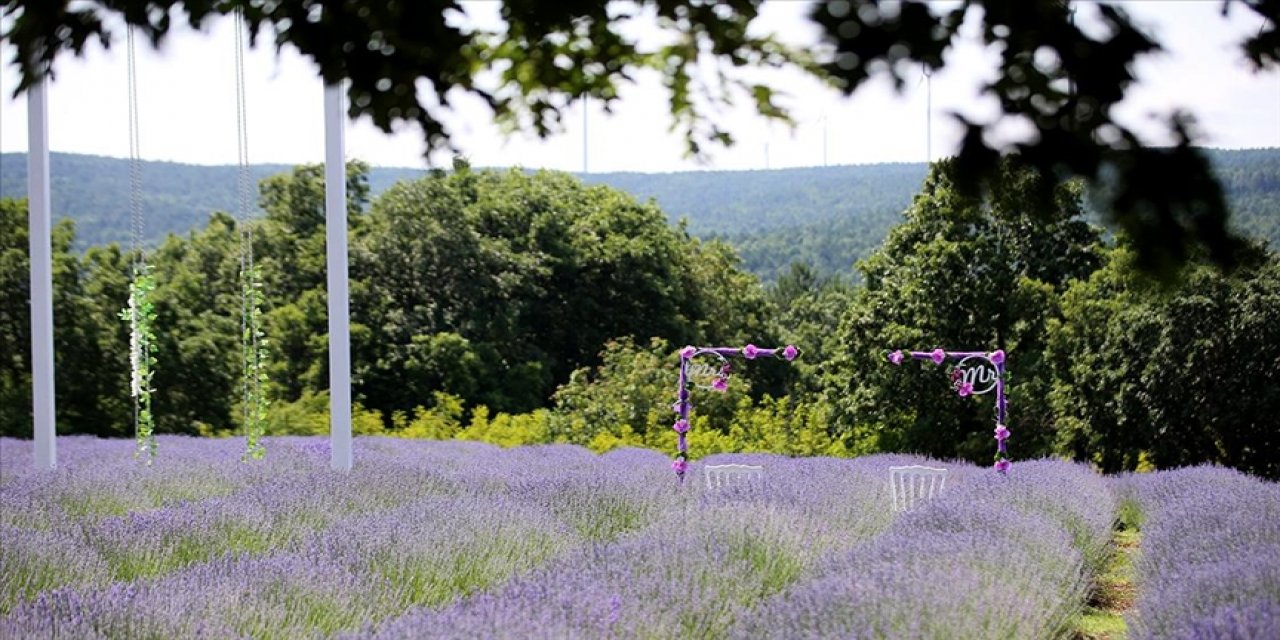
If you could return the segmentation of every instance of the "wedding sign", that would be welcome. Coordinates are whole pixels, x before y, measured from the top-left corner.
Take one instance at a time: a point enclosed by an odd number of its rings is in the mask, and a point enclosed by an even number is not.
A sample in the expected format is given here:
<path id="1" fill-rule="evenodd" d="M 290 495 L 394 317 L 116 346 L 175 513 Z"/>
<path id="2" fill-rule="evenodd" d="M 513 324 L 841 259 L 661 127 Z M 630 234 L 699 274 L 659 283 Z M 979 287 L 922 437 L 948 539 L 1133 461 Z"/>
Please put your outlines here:
<path id="1" fill-rule="evenodd" d="M 990 352 L 959 352 L 947 351 L 939 348 L 931 351 L 910 351 L 896 350 L 887 354 L 886 359 L 894 365 L 899 365 L 908 358 L 915 360 L 928 360 L 939 366 L 949 361 L 956 361 L 949 371 L 950 384 L 960 397 L 982 395 L 994 391 L 996 395 L 994 436 L 998 443 L 993 465 L 997 472 L 1005 475 L 1012 465 L 1008 458 L 1006 442 L 1011 435 L 1006 425 L 1007 401 L 1005 390 L 1006 354 L 1001 350 Z"/>
<path id="2" fill-rule="evenodd" d="M 677 434 L 677 448 L 672 467 L 682 484 L 688 468 L 688 453 L 687 436 L 690 426 L 689 420 L 692 407 L 690 388 L 723 392 L 727 390 L 733 370 L 729 357 L 739 357 L 749 360 L 780 357 L 792 362 L 800 353 L 794 345 L 776 349 L 759 348 L 751 343 L 741 348 L 685 346 L 679 353 L 680 359 L 677 400 L 671 407 L 678 417 L 672 427 Z"/>

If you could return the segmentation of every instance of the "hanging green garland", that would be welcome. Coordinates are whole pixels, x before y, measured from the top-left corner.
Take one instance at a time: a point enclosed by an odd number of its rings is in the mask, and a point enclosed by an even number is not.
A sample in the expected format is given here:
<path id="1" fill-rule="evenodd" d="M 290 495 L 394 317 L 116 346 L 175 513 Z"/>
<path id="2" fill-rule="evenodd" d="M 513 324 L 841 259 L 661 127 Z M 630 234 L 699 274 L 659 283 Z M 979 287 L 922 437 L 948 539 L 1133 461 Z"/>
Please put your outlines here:
<path id="1" fill-rule="evenodd" d="M 151 295 L 155 287 L 155 279 L 148 264 L 136 263 L 129 289 L 128 306 L 120 312 L 120 318 L 130 324 L 131 395 L 134 399 L 136 436 L 137 442 L 135 457 L 144 456 L 149 466 L 157 454 L 152 407 L 152 392 L 151 383 L 157 361 L 153 355 L 156 339 L 154 330 L 155 310 Z"/>
<path id="2" fill-rule="evenodd" d="M 267 341 L 262 326 L 262 306 L 264 302 L 260 270 L 258 266 L 250 266 L 241 270 L 242 316 L 242 356 L 244 389 L 242 415 L 246 438 L 245 460 L 262 458 L 266 453 L 261 440 L 265 432 L 268 402 L 265 391 L 268 378 L 266 369 L 268 358 Z"/>

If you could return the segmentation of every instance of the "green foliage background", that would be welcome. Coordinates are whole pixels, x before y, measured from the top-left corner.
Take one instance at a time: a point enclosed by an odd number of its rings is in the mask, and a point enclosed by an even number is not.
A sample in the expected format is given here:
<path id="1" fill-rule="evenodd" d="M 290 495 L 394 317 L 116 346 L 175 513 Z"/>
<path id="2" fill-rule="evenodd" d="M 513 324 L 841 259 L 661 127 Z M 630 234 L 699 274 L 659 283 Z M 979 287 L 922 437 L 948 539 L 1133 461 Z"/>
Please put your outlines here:
<path id="1" fill-rule="evenodd" d="M 994 449 L 991 398 L 957 398 L 934 365 L 888 365 L 882 355 L 891 348 L 1006 349 L 1010 361 L 1011 449 L 1015 459 L 1057 454 L 1094 461 L 1107 471 L 1214 461 L 1279 478 L 1274 417 L 1279 410 L 1280 260 L 1260 242 L 1240 269 L 1228 275 L 1194 261 L 1175 284 L 1157 284 L 1138 274 L 1128 238 L 1093 226 L 1078 185 L 1057 186 L 1047 207 L 1036 178 L 1017 163 L 1005 162 L 985 197 L 957 190 L 953 162 L 935 163 L 919 194 L 887 224 L 884 241 L 798 206 L 780 221 L 774 255 L 816 246 L 811 237 L 829 236 L 830 255 L 858 261 L 856 273 L 796 262 L 770 262 L 767 286 L 725 241 L 700 239 L 656 203 L 564 174 L 473 170 L 464 162 L 376 191 L 362 162 L 348 165 L 355 432 L 480 440 L 509 445 L 571 441 L 601 451 L 626 444 L 671 449 L 677 349 L 685 344 L 800 346 L 803 354 L 795 363 L 767 360 L 738 365 L 728 394 L 698 393 L 690 444 L 694 456 L 715 452 L 771 451 L 799 455 L 852 455 L 903 450 L 986 462 Z M 168 237 L 148 254 L 155 278 L 156 358 L 154 409 L 158 433 L 235 434 L 241 418 L 239 230 L 233 217 L 216 211 L 202 228 Z M 263 323 L 269 344 L 267 434 L 326 434 L 328 391 L 322 170 L 303 165 L 261 181 L 253 250 L 263 278 Z M 131 436 L 127 329 L 114 316 L 127 298 L 130 257 L 113 243 L 76 252 L 74 225 L 64 218 L 54 232 L 59 432 Z M 26 436 L 30 431 L 25 203 L 0 198 L 0 434 Z M 1241 215 L 1236 224 L 1261 235 L 1277 229 L 1277 151 L 1214 155 Z"/>
<path id="2" fill-rule="evenodd" d="M 856 281 L 861 275 L 852 266 L 869 255 L 883 242 L 919 189 L 929 167 L 922 163 L 797 168 L 766 171 L 725 171 L 658 174 L 634 173 L 596 173 L 577 176 L 588 184 L 610 186 L 643 201 L 653 200 L 673 224 L 685 219 L 689 233 L 702 237 L 722 239 L 737 250 L 744 268 L 769 283 L 786 273 L 794 262 L 812 266 L 822 276 L 838 274 Z M 51 154 L 54 214 L 76 222 L 75 249 L 128 241 L 128 160 L 56 152 Z M 232 166 L 203 166 L 144 161 L 141 200 L 145 221 L 145 242 L 157 246 L 170 234 L 183 235 L 208 223 L 211 211 L 235 211 L 236 168 Z M 1233 210 L 1232 228 L 1280 247 L 1280 174 L 1280 149 L 1236 150 L 1205 150 Z M 22 198 L 26 188 L 26 155 L 21 153 L 0 154 L 0 197 Z M 422 169 L 373 167 L 367 173 L 368 197 L 377 197 L 398 182 L 419 179 L 428 173 Z M 292 169 L 286 165 L 253 165 L 250 172 L 257 182 Z M 1085 197 L 1085 209 L 1091 211 L 1092 197 Z"/>

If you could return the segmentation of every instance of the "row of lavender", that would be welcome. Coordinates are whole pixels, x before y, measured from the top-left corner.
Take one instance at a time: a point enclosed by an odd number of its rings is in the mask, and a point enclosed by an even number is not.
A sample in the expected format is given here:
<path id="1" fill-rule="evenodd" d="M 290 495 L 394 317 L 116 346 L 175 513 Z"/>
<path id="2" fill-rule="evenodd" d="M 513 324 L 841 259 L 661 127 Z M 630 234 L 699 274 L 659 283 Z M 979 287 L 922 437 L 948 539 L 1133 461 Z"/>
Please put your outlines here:
<path id="1" fill-rule="evenodd" d="M 832 461 L 810 461 L 807 481 L 785 480 L 761 493 L 698 502 L 696 512 L 674 514 L 663 525 L 606 549 L 590 549 L 521 578 L 504 588 L 439 610 L 421 608 L 391 623 L 365 629 L 348 637 L 407 638 L 760 637 L 1040 638 L 1061 637 L 1080 610 L 1088 590 L 1089 574 L 1104 553 L 1115 511 L 1105 480 L 1078 466 L 1055 461 L 1020 464 L 1019 473 L 1007 479 L 980 468 L 966 467 L 944 497 L 896 518 L 879 534 L 850 539 L 830 510 L 836 503 L 807 508 L 801 521 L 787 507 L 815 495 L 811 484 L 840 480 L 841 470 L 823 468 Z M 884 513 L 888 498 L 882 495 L 861 506 Z M 854 481 L 882 484 L 884 474 L 870 468 L 871 475 Z"/>
<path id="2" fill-rule="evenodd" d="M 1138 640 L 1172 638 L 1280 639 L 1280 485 L 1227 469 L 1206 466 L 1128 477 L 1121 482 L 1121 495 L 1137 504 L 1142 516 L 1142 547 L 1135 569 L 1141 594 L 1127 620 L 1132 636 Z"/>
<path id="3" fill-rule="evenodd" d="M 476 443 L 359 439 L 361 464 L 347 476 L 329 473 L 324 440 L 274 439 L 265 463 L 241 464 L 237 442 L 161 437 L 167 455 L 149 469 L 133 465 L 128 443 L 71 438 L 60 441 L 62 469 L 51 476 L 30 471 L 30 443 L 0 440 L 0 637 L 407 637 L 664 637 L 855 636 L 1048 637 L 1059 635 L 1081 606 L 1089 577 L 1106 543 L 1115 507 L 1106 481 L 1079 466 L 1058 462 L 1025 462 L 1008 479 L 969 465 L 955 465 L 947 494 L 920 509 L 896 517 L 888 508 L 887 466 L 921 461 L 912 457 L 880 456 L 851 460 L 734 456 L 734 460 L 765 464 L 769 479 L 764 487 L 711 492 L 692 482 L 677 488 L 661 453 L 626 449 L 598 457 L 578 447 L 558 446 L 502 450 Z"/>

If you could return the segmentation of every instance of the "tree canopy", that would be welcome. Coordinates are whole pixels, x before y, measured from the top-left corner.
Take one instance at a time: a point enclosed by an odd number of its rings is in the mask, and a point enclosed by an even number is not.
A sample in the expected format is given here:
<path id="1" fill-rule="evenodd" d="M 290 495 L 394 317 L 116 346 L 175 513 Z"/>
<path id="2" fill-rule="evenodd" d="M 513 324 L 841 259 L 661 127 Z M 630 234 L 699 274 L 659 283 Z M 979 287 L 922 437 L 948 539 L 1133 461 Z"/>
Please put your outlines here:
<path id="1" fill-rule="evenodd" d="M 53 61 L 65 52 L 81 53 L 92 40 L 110 46 L 119 20 L 137 29 L 158 45 L 178 19 L 197 27 L 216 15 L 242 10 L 255 43 L 268 31 L 276 47 L 292 46 L 314 61 L 327 82 L 349 80 L 350 116 L 367 116 L 386 132 L 403 120 L 421 126 L 427 150 L 448 147 L 451 133 L 441 119 L 458 91 L 483 97 L 501 124 L 546 135 L 558 130 L 561 109 L 587 95 L 609 108 L 618 99 L 619 87 L 646 69 L 658 72 L 666 89 L 672 121 L 694 155 L 708 142 L 731 144 L 734 137 L 707 115 L 744 94 L 764 117 L 789 119 L 770 86 L 748 78 L 747 69 L 763 67 L 798 69 L 850 95 L 875 75 L 889 75 L 900 87 L 912 64 L 940 70 L 966 23 L 976 22 L 984 42 L 1000 54 L 995 77 L 983 90 L 997 99 L 1003 116 L 992 122 L 964 122 L 967 130 L 957 164 L 959 186 L 975 190 L 997 178 L 1001 152 L 1015 150 L 1046 179 L 1038 195 L 1043 205 L 1051 205 L 1058 182 L 1080 176 L 1094 184 L 1109 218 L 1134 238 L 1138 265 L 1163 274 L 1203 249 L 1220 265 L 1234 264 L 1241 243 L 1229 230 L 1223 194 L 1203 155 L 1192 146 L 1194 132 L 1189 114 L 1168 113 L 1166 125 L 1178 143 L 1168 148 L 1154 148 L 1113 118 L 1113 110 L 1134 86 L 1133 62 L 1162 49 L 1158 40 L 1137 28 L 1122 9 L 1105 2 L 1087 5 L 1102 29 L 1081 29 L 1069 0 L 967 0 L 940 10 L 922 1 L 839 0 L 813 4 L 811 18 L 822 34 L 811 47 L 790 46 L 771 36 L 754 36 L 761 0 L 638 0 L 631 2 L 501 0 L 502 28 L 491 32 L 459 19 L 466 11 L 459 1 L 366 3 L 332 0 L 58 0 L 5 0 L 3 6 L 13 19 L 3 37 L 14 47 L 21 76 L 17 94 L 51 71 Z M 1258 70 L 1273 69 L 1280 61 L 1280 0 L 1247 0 L 1223 5 L 1224 13 L 1238 6 L 1269 21 L 1240 47 Z M 986 136 L 1002 119 L 1028 124 L 1033 133 L 1007 148 L 993 148 Z M 636 20 L 654 21 L 667 38 L 647 47 L 623 25 Z M 694 71 L 705 64 L 719 70 L 707 77 Z"/>
<path id="2" fill-rule="evenodd" d="M 866 286 L 857 290 L 839 328 L 839 343 L 827 372 L 827 395 L 833 404 L 835 425 L 856 439 L 874 439 L 883 449 L 924 451 L 940 457 L 963 456 L 980 460 L 989 453 L 991 402 L 962 402 L 929 363 L 922 372 L 911 362 L 897 368 L 886 363 L 883 354 L 895 349 L 1005 350 L 1011 360 L 1010 405 L 1015 408 L 1020 456 L 1029 450 L 1047 451 L 1053 432 L 1053 417 L 1044 409 L 1049 385 L 1047 366 L 1042 362 L 1047 320 L 1056 315 L 1057 293 L 1070 281 L 1089 276 L 1098 266 L 1099 231 L 1082 220 L 1079 185 L 1059 185 L 1051 210 L 1035 209 L 1040 176 L 1025 166 L 1006 159 L 990 199 L 972 199 L 955 187 L 956 161 L 937 162 L 915 202 L 876 253 L 859 264 Z"/>

